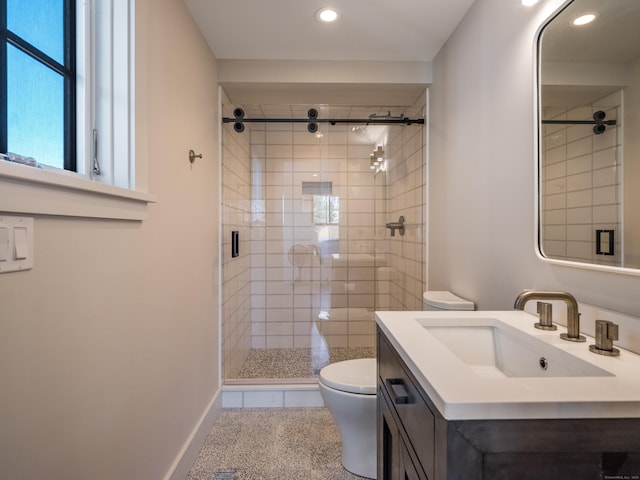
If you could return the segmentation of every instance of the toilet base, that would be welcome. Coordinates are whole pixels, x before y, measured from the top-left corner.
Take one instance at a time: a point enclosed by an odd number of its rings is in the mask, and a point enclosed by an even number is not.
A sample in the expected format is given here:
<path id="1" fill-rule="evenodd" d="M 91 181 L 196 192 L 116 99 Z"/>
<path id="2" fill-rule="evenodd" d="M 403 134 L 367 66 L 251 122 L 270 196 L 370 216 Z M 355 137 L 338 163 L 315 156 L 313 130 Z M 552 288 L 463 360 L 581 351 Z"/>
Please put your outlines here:
<path id="1" fill-rule="evenodd" d="M 342 464 L 347 471 L 366 478 L 376 479 L 377 457 L 376 433 L 376 395 L 363 395 L 344 392 L 331 388 L 319 382 L 320 393 L 336 424 L 340 433 L 342 441 Z"/>

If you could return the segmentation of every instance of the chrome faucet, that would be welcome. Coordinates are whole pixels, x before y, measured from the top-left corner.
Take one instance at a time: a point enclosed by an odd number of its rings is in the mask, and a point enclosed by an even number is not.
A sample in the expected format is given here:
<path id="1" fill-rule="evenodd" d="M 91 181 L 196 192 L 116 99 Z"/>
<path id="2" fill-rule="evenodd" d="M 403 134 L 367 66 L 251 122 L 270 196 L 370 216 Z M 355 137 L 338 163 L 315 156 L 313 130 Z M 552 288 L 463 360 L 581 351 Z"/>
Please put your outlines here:
<path id="1" fill-rule="evenodd" d="M 562 339 L 575 342 L 585 342 L 586 338 L 580 334 L 578 304 L 574 296 L 566 292 L 558 291 L 549 291 L 527 290 L 518 295 L 514 304 L 514 309 L 519 310 L 524 310 L 526 303 L 532 300 L 561 300 L 565 302 L 567 309 L 567 332 L 559 334 Z"/>

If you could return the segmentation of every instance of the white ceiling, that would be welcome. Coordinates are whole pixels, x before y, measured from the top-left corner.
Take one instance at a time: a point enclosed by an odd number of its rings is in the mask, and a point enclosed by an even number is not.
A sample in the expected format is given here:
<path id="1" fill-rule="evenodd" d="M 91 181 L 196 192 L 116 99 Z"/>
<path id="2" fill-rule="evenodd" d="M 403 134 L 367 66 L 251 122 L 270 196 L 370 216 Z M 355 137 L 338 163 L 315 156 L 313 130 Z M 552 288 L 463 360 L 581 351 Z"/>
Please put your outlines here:
<path id="1" fill-rule="evenodd" d="M 413 61 L 431 61 L 475 0 L 184 0 L 217 59 L 306 60 Z M 323 6 L 334 6 L 340 13 L 340 19 L 334 24 L 321 24 L 315 20 L 315 12 Z"/>

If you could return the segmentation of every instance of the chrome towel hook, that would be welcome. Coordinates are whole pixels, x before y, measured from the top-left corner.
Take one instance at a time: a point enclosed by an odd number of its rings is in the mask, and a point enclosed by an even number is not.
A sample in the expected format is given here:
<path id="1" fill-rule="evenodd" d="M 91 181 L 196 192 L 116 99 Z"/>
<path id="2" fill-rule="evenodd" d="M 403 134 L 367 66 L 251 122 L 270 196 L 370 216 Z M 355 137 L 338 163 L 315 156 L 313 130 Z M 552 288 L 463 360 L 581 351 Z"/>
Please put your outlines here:
<path id="1" fill-rule="evenodd" d="M 189 150 L 189 160 L 192 165 L 194 163 L 196 158 L 200 158 L 201 159 L 203 155 L 201 154 L 203 153 L 197 154 L 196 155 L 193 149 Z"/>

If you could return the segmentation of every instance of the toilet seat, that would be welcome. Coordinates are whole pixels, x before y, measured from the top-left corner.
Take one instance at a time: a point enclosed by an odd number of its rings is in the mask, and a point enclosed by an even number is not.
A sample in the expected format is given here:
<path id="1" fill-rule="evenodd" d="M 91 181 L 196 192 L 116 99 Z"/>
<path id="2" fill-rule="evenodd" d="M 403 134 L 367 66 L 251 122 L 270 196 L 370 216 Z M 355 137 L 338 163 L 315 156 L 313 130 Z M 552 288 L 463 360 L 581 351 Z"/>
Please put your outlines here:
<path id="1" fill-rule="evenodd" d="M 376 358 L 367 358 L 365 359 L 356 359 L 343 361 L 328 365 L 321 370 L 319 376 L 319 381 L 326 386 L 340 391 L 362 395 L 375 395 L 377 382 Z"/>

